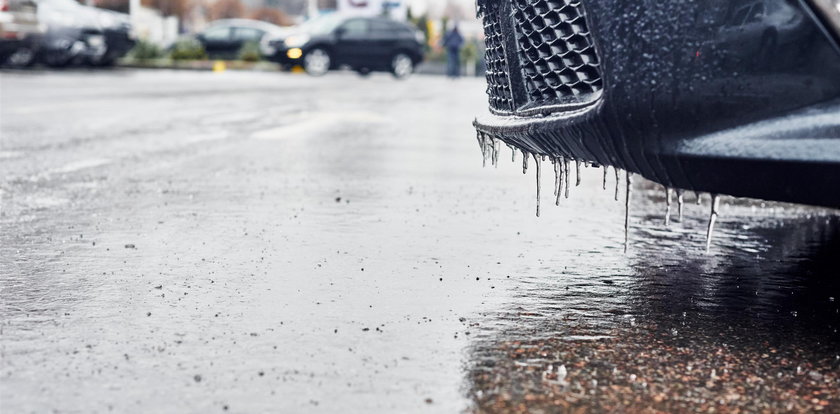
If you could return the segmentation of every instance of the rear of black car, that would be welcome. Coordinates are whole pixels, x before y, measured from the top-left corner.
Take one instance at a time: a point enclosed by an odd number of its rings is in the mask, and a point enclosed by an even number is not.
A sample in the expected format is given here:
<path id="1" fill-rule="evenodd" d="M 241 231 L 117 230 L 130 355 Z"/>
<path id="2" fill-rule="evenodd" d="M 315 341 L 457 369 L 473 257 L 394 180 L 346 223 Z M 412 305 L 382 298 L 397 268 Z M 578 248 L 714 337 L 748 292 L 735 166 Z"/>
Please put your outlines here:
<path id="1" fill-rule="evenodd" d="M 407 24 L 384 18 L 353 17 L 345 18 L 336 15 L 322 17 L 320 21 L 307 24 L 282 36 L 267 40 L 263 48 L 266 58 L 286 66 L 303 65 L 306 55 L 316 49 L 324 50 L 329 54 L 332 68 L 347 66 L 357 70 L 391 70 L 392 58 L 398 54 L 405 54 L 410 57 L 414 66 L 422 62 L 424 54 L 422 36 L 418 36 L 418 31 Z"/>
<path id="2" fill-rule="evenodd" d="M 531 153 L 557 160 L 571 159 L 619 168 L 636 173 L 671 188 L 840 207 L 840 87 L 840 56 L 835 29 L 810 2 L 794 0 L 708 0 L 704 1 L 572 0 L 484 0 L 478 5 L 485 29 L 487 77 L 490 113 L 475 120 L 481 140 L 497 139 Z"/>

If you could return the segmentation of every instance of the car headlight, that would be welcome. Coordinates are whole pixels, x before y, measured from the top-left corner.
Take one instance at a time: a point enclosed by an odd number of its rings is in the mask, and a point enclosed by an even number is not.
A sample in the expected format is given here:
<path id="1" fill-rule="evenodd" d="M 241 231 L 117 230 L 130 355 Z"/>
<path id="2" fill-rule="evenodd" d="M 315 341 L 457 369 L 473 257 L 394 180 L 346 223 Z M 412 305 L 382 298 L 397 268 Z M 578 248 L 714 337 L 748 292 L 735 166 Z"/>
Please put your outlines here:
<path id="1" fill-rule="evenodd" d="M 294 35 L 289 37 L 285 39 L 284 43 L 286 47 L 292 48 L 301 47 L 310 40 L 310 36 L 303 34 L 299 35 Z"/>
<path id="2" fill-rule="evenodd" d="M 814 10 L 829 30 L 833 32 L 836 40 L 840 41 L 840 0 L 810 0 Z"/>

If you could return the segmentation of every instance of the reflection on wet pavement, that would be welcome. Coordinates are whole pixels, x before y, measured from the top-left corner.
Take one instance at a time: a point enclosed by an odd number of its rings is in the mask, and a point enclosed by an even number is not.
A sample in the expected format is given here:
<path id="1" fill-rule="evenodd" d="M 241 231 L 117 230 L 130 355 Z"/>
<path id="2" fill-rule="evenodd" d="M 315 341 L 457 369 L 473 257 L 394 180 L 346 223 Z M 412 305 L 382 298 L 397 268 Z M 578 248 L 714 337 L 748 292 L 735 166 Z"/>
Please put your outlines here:
<path id="1" fill-rule="evenodd" d="M 648 215 L 633 231 L 634 244 L 626 263 L 603 262 L 593 269 L 592 260 L 603 252 L 590 252 L 590 257 L 552 261 L 539 268 L 522 269 L 512 290 L 514 298 L 501 309 L 470 320 L 473 340 L 469 346 L 468 387 L 476 412 L 702 411 L 761 412 L 836 410 L 840 401 L 840 314 L 838 310 L 840 255 L 840 233 L 836 216 L 812 215 L 807 211 L 779 211 L 731 204 L 723 231 L 732 245 L 717 246 L 713 255 L 704 254 L 697 241 L 688 244 L 684 232 L 663 228 L 661 215 Z M 644 207 L 656 208 L 649 191 Z"/>
<path id="2" fill-rule="evenodd" d="M 623 254 L 624 210 L 611 179 L 603 191 L 601 170 L 584 169 L 581 185 L 554 207 L 548 174 L 544 174 L 541 218 L 534 217 L 534 172 L 502 153 L 499 166 L 483 168 L 470 120 L 485 103 L 483 79 L 450 80 L 418 77 L 402 82 L 374 75 L 366 79 L 340 74 L 317 79 L 273 74 L 212 74 L 117 71 L 92 77 L 85 73 L 3 74 L 0 182 L 0 320 L 0 397 L 3 412 L 482 412 L 643 411 L 721 411 L 840 410 L 838 344 L 840 294 L 836 211 L 724 199 L 712 251 L 704 253 L 708 198 L 698 207 L 688 193 L 684 220 L 664 227 L 664 190 L 635 180 L 629 251 Z M 72 97 L 72 106 L 51 104 Z"/>

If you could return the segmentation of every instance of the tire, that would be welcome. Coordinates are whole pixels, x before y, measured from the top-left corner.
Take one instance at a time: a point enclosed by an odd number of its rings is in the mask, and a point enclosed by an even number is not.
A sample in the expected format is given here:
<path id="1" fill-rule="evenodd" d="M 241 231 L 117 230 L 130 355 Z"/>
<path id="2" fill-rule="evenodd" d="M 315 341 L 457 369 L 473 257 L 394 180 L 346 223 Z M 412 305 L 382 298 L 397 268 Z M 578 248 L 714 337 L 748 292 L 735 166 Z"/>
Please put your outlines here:
<path id="1" fill-rule="evenodd" d="M 332 64 L 331 57 L 325 49 L 319 48 L 315 48 L 306 53 L 303 59 L 303 67 L 308 74 L 314 76 L 322 76 L 328 72 Z"/>
<path id="2" fill-rule="evenodd" d="M 391 72 L 394 77 L 398 79 L 405 79 L 413 73 L 414 69 L 414 61 L 408 54 L 404 53 L 398 53 L 391 59 Z"/>
<path id="3" fill-rule="evenodd" d="M 10 55 L 6 58 L 5 63 L 7 65 L 20 68 L 27 67 L 31 66 L 35 60 L 36 52 L 29 48 L 21 48 Z"/>

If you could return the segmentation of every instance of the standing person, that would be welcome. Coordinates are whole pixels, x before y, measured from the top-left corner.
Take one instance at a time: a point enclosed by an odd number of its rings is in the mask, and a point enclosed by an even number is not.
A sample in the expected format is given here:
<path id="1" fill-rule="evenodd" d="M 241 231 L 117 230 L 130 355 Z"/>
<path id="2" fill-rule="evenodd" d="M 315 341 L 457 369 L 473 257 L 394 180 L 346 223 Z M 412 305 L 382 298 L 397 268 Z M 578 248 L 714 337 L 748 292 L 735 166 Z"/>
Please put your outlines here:
<path id="1" fill-rule="evenodd" d="M 447 52 L 447 75 L 453 78 L 460 76 L 460 50 L 464 42 L 464 37 L 460 34 L 457 24 L 444 36 L 443 45 Z"/>

